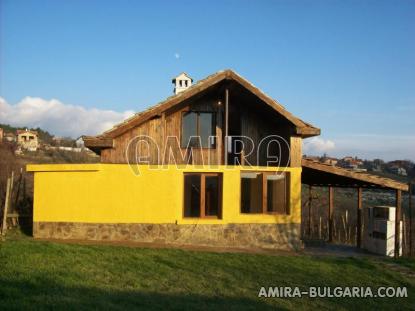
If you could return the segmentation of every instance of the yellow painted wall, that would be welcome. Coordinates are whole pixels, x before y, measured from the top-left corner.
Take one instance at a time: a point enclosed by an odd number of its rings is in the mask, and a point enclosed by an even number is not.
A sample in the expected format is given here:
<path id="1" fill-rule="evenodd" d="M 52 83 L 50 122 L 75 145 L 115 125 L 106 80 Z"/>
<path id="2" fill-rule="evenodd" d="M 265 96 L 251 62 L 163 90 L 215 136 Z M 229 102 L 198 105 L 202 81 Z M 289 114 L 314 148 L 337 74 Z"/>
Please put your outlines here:
<path id="1" fill-rule="evenodd" d="M 300 223 L 301 201 L 301 168 L 285 168 L 290 174 L 290 215 L 250 214 L 240 214 L 240 171 L 274 171 L 280 169 L 263 167 L 249 168 L 219 166 L 215 169 L 202 169 L 196 166 L 189 166 L 185 168 L 179 169 L 174 165 L 169 165 L 165 170 L 152 169 L 145 165 L 139 165 L 140 175 L 136 176 L 127 164 L 78 164 L 56 165 L 28 165 L 27 170 L 34 172 L 35 187 L 34 192 L 34 222 L 79 222 L 102 223 L 166 223 L 191 224 L 198 223 L 207 224 L 246 223 Z M 223 172 L 223 219 L 187 219 L 182 216 L 183 210 L 184 172 Z"/>

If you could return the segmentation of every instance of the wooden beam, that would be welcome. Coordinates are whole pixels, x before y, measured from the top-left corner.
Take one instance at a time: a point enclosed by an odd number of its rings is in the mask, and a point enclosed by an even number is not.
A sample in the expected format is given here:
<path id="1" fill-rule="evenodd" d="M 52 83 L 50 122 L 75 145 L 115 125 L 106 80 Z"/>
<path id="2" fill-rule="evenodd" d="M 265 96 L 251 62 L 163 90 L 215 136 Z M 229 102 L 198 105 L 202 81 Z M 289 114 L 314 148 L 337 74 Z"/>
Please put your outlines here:
<path id="1" fill-rule="evenodd" d="M 321 134 L 321 130 L 312 126 L 307 126 L 303 127 L 297 127 L 296 129 L 296 133 L 297 135 L 301 135 L 302 138 L 306 138 L 316 136 Z"/>
<path id="2" fill-rule="evenodd" d="M 267 175 L 265 172 L 261 174 L 262 176 L 262 213 L 265 214 L 267 213 L 268 198 L 267 197 Z"/>
<path id="3" fill-rule="evenodd" d="M 229 90 L 230 89 L 226 88 L 225 93 L 225 118 L 224 122 L 225 124 L 224 143 L 225 148 L 224 149 L 224 164 L 227 165 L 228 163 L 228 141 L 229 127 L 228 129 L 229 123 L 228 125 L 229 117 Z"/>
<path id="4" fill-rule="evenodd" d="M 401 190 L 396 190 L 396 200 L 395 219 L 395 245 L 394 254 L 395 258 L 399 258 L 399 253 L 401 241 L 400 240 L 400 231 L 401 211 L 401 203 L 402 199 Z"/>
<path id="5" fill-rule="evenodd" d="M 298 136 L 291 136 L 290 139 L 290 150 L 289 148 L 290 154 L 290 167 L 301 167 L 302 163 L 302 137 Z"/>
<path id="6" fill-rule="evenodd" d="M 2 230 L 1 234 L 4 235 L 5 235 L 7 228 L 7 220 L 8 208 L 10 199 L 11 187 L 11 182 L 10 178 L 7 179 L 6 192 L 4 207 L 3 212 L 2 226 Z"/>
<path id="7" fill-rule="evenodd" d="M 97 148 L 95 147 L 104 148 L 112 148 L 113 146 L 113 140 L 112 138 L 104 137 L 98 137 L 86 136 L 81 137 L 83 138 L 84 143 L 87 148 Z"/>
<path id="8" fill-rule="evenodd" d="M 308 202 L 308 217 L 309 215 L 308 224 L 308 238 L 311 238 L 311 220 L 312 214 L 311 216 L 312 202 L 312 187 L 313 186 L 309 185 L 308 194 L 309 195 Z"/>
<path id="9" fill-rule="evenodd" d="M 165 153 L 166 141 L 166 116 L 165 112 L 163 112 L 161 118 L 161 127 L 162 135 L 161 144 L 161 148 L 160 152 L 161 156 L 159 155 L 160 158 L 157 160 L 160 162 L 158 163 L 163 165 L 165 160 L 164 157 Z"/>
<path id="10" fill-rule="evenodd" d="M 216 122 L 216 131 L 217 139 L 216 143 L 217 153 L 218 159 L 220 160 L 220 164 L 224 165 L 224 158 L 223 145 L 224 141 L 223 137 L 224 127 L 223 105 L 222 100 L 218 100 L 218 106 Z"/>
<path id="11" fill-rule="evenodd" d="M 333 241 L 333 221 L 334 203 L 334 188 L 330 186 L 329 189 L 329 201 L 328 220 L 329 218 L 328 224 L 329 234 L 328 241 L 331 242 Z"/>
<path id="12" fill-rule="evenodd" d="M 201 218 L 205 218 L 206 214 L 206 194 L 205 190 L 206 180 L 206 176 L 205 174 L 201 174 L 201 182 L 200 201 L 200 216 Z"/>
<path id="13" fill-rule="evenodd" d="M 362 189 L 363 188 L 359 187 L 357 193 L 357 233 L 356 240 L 357 248 L 361 248 L 361 243 L 362 223 Z"/>

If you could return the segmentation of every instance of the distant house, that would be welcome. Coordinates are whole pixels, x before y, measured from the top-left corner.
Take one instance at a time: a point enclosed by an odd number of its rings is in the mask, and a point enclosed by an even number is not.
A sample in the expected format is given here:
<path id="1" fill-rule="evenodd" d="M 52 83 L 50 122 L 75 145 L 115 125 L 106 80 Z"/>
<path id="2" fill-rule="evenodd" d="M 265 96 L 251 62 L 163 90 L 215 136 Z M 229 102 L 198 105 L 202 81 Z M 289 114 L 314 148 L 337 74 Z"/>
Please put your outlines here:
<path id="1" fill-rule="evenodd" d="M 3 140 L 3 130 L 4 129 L 0 128 L 0 144 Z"/>
<path id="2" fill-rule="evenodd" d="M 320 162 L 320 157 L 316 156 L 303 155 L 303 158 L 306 158 L 310 160 Z"/>
<path id="3" fill-rule="evenodd" d="M 338 160 L 339 159 L 327 157 L 323 157 L 321 160 L 322 163 L 335 166 L 336 164 L 337 166 Z"/>
<path id="4" fill-rule="evenodd" d="M 35 151 L 38 149 L 39 145 L 38 139 L 38 135 L 37 131 L 34 131 L 26 129 L 24 130 L 18 130 L 16 131 L 17 143 L 22 149 L 25 149 L 29 151 Z"/>
<path id="5" fill-rule="evenodd" d="M 9 132 L 5 132 L 3 136 L 3 140 L 9 142 L 14 142 L 16 138 L 16 137 L 13 133 Z"/>
<path id="6" fill-rule="evenodd" d="M 358 171 L 366 171 L 366 169 L 362 168 L 363 162 L 361 159 L 355 158 L 348 156 L 349 157 L 345 157 L 339 161 L 338 161 L 337 165 L 344 168 L 353 170 Z"/>
<path id="7" fill-rule="evenodd" d="M 407 176 L 407 171 L 405 170 L 406 169 L 401 167 L 395 166 L 391 167 L 390 166 L 390 171 L 395 174 L 403 176 Z"/>
<path id="8" fill-rule="evenodd" d="M 366 165 L 365 165 L 368 170 L 374 172 L 382 172 L 382 166 L 379 164 L 373 161 L 374 162 L 367 162 Z"/>
<path id="9" fill-rule="evenodd" d="M 84 141 L 83 141 L 82 137 L 79 137 L 76 141 L 75 143 L 77 148 L 79 148 L 84 149 L 85 147 Z"/>

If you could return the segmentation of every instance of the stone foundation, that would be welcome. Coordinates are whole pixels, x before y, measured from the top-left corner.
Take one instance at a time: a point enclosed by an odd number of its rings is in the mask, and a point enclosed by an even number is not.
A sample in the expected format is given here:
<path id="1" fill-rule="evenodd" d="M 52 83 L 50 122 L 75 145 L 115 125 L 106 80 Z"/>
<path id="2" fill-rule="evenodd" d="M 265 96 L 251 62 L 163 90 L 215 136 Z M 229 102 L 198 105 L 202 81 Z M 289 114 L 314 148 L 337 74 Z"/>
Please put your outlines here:
<path id="1" fill-rule="evenodd" d="M 300 249 L 302 245 L 300 238 L 300 224 L 229 224 L 219 225 L 197 224 L 187 225 L 165 224 L 106 224 L 84 223 L 54 222 L 35 222 L 33 228 L 33 234 L 35 238 L 52 239 L 98 240 L 109 241 L 126 241 L 156 243 L 178 245 L 210 246 L 221 247 L 246 248 L 260 248 L 294 250 Z"/>

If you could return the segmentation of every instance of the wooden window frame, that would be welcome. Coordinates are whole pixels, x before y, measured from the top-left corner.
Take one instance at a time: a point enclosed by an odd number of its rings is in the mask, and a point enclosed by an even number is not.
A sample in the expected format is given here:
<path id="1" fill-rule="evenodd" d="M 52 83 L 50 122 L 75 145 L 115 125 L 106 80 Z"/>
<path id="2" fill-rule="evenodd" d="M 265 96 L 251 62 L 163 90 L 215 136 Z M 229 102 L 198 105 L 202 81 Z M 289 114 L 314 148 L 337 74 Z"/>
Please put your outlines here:
<path id="1" fill-rule="evenodd" d="M 262 211 L 260 212 L 246 213 L 242 212 L 242 176 L 240 176 L 240 187 L 241 191 L 240 196 L 240 204 L 239 213 L 245 215 L 261 215 L 265 214 L 274 215 L 290 215 L 290 176 L 289 172 L 285 172 L 253 171 L 241 171 L 241 173 L 258 173 L 262 174 Z M 285 193 L 286 197 L 285 208 L 285 213 L 277 212 L 272 212 L 268 211 L 267 206 L 268 201 L 267 194 L 268 186 L 266 177 L 270 175 L 277 175 L 275 174 L 280 173 L 285 175 Z"/>
<path id="2" fill-rule="evenodd" d="M 184 110 L 181 112 L 180 125 L 180 148 L 183 150 L 187 150 L 188 148 L 187 146 L 183 146 L 182 144 L 183 128 L 183 117 L 185 113 L 195 113 L 197 114 L 196 125 L 196 129 L 197 133 L 193 136 L 196 136 L 200 137 L 200 127 L 199 114 L 202 113 L 208 113 L 212 114 L 212 128 L 214 132 L 214 137 L 216 137 L 217 115 L 218 114 L 214 111 L 210 111 L 192 110 Z M 197 147 L 192 147 L 190 148 L 203 149 L 216 149 L 217 147 L 217 139 L 215 139 L 215 143 L 214 143 L 213 147 L 205 147 L 201 146 Z"/>
<path id="3" fill-rule="evenodd" d="M 223 174 L 214 172 L 208 173 L 200 172 L 202 173 L 196 172 L 183 173 L 183 181 L 187 175 L 200 175 L 201 179 L 200 186 L 200 216 L 198 217 L 185 216 L 186 192 L 184 187 L 186 183 L 183 183 L 183 210 L 182 217 L 185 219 L 222 219 L 222 208 L 223 204 L 222 199 L 223 199 L 222 195 L 223 191 Z M 218 216 L 212 216 L 206 215 L 205 194 L 206 176 L 218 176 Z"/>

